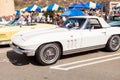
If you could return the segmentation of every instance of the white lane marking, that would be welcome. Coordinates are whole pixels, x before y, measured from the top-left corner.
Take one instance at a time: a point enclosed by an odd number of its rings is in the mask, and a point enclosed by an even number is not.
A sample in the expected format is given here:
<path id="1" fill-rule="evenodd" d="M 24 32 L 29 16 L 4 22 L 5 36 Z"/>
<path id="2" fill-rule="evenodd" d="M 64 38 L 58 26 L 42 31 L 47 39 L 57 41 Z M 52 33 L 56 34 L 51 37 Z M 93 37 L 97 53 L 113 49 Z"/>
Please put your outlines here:
<path id="1" fill-rule="evenodd" d="M 115 54 L 104 56 L 93 58 L 88 59 L 79 61 L 77 61 L 65 64 L 60 65 L 56 66 L 59 67 L 71 65 L 84 62 L 91 61 L 95 60 L 100 59 L 111 57 L 120 55 L 120 53 L 116 54 Z"/>
<path id="2" fill-rule="evenodd" d="M 89 63 L 84 64 L 75 66 L 64 68 L 64 70 L 68 70 L 76 68 L 78 68 L 90 65 L 95 64 L 96 64 L 109 61 L 113 60 L 120 59 L 120 57 L 115 57 L 113 58 L 108 59 L 97 61 L 96 61 Z"/>
<path id="3" fill-rule="evenodd" d="M 120 57 L 115 57 L 116 56 L 120 55 L 120 53 L 116 54 L 115 54 L 104 56 L 93 58 L 80 61 L 77 61 L 73 62 L 60 65 L 54 66 L 49 67 L 53 69 L 65 70 L 69 70 L 75 68 L 81 67 L 94 64 L 100 63 L 113 60 L 118 59 L 120 58 Z M 73 66 L 72 65 L 80 63 L 84 63 L 82 62 L 88 62 L 84 64 Z M 69 67 L 63 68 L 66 66 L 70 66 L 72 67 Z M 109 59 L 104 59 L 105 58 L 109 58 Z M 111 57 L 113 57 L 115 58 L 110 58 Z M 103 60 L 100 60 L 98 59 L 102 59 Z M 93 61 L 94 60 L 96 60 L 98 61 Z M 87 61 L 91 61 L 93 62 L 90 62 Z"/>

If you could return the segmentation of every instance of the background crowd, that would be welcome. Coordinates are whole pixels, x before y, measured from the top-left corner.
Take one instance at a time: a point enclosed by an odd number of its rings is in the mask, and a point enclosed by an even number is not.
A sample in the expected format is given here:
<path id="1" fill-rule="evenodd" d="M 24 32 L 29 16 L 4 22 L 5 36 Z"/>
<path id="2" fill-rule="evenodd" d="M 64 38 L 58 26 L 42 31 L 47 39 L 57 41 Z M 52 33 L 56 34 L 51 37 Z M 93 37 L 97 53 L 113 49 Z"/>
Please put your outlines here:
<path id="1" fill-rule="evenodd" d="M 1 17 L 5 19 L 5 20 L 10 22 L 11 21 L 15 20 L 19 20 L 20 23 L 24 25 L 24 24 L 37 23 L 46 23 L 50 24 L 59 25 L 59 26 L 69 17 L 71 16 L 61 16 L 62 13 L 66 11 L 64 10 L 61 11 L 46 11 L 48 12 L 44 11 L 16 11 L 16 13 L 12 15 L 7 16 L 3 16 Z M 115 16 L 116 13 L 118 17 L 119 15 L 120 17 L 119 12 L 120 11 L 112 11 L 108 13 L 107 12 L 103 12 L 101 8 L 97 8 L 93 9 L 94 8 L 91 8 L 87 9 L 81 9 L 81 10 L 85 15 L 83 16 L 97 16 L 102 17 L 107 21 L 108 21 L 112 20 L 113 16 Z M 58 7 L 58 9 L 63 9 L 59 7 Z M 55 5 L 53 4 L 51 5 L 49 6 L 51 6 Z M 46 10 L 46 7 L 43 9 Z M 37 5 L 33 5 L 31 6 L 35 6 Z M 92 4 L 94 4 L 93 2 Z M 27 8 L 26 10 L 28 10 Z"/>

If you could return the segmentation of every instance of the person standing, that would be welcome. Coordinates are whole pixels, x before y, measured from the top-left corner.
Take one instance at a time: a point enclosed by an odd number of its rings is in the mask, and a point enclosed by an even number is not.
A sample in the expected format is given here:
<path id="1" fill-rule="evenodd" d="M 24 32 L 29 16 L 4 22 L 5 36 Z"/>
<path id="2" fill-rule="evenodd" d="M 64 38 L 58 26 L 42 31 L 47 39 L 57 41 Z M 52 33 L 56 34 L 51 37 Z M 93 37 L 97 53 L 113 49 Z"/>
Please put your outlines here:
<path id="1" fill-rule="evenodd" d="M 47 19 L 47 23 L 50 23 L 50 16 L 48 14 Z"/>
<path id="2" fill-rule="evenodd" d="M 31 15 L 29 14 L 27 18 L 28 24 L 29 25 L 32 21 Z"/>

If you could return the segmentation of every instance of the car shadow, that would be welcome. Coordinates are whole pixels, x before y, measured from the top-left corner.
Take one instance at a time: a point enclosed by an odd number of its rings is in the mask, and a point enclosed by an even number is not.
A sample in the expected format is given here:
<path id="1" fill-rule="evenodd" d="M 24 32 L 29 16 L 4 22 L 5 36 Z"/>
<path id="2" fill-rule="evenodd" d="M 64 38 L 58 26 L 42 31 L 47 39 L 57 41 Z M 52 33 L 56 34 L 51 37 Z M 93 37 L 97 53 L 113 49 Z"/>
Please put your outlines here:
<path id="1" fill-rule="evenodd" d="M 16 53 L 12 50 L 11 50 L 7 52 L 7 56 L 10 62 L 14 65 L 18 66 L 22 66 L 27 65 L 31 63 L 35 65 L 38 65 L 39 67 L 39 65 L 36 61 L 34 57 L 28 57 L 24 55 L 21 55 Z"/>
<path id="2" fill-rule="evenodd" d="M 7 56 L 9 60 L 13 65 L 18 66 L 22 66 L 26 65 L 31 64 L 38 66 L 43 66 L 38 63 L 37 62 L 35 58 L 36 57 L 28 57 L 24 55 L 21 55 L 16 53 L 12 50 L 8 50 L 10 51 L 7 51 Z M 88 54 L 92 54 L 100 51 L 101 50 L 93 50 L 91 51 L 83 52 L 71 54 L 61 56 L 60 60 L 71 58 L 79 56 L 83 56 Z"/>
<path id="3" fill-rule="evenodd" d="M 0 45 L 0 48 L 5 48 L 10 47 L 10 45 Z"/>

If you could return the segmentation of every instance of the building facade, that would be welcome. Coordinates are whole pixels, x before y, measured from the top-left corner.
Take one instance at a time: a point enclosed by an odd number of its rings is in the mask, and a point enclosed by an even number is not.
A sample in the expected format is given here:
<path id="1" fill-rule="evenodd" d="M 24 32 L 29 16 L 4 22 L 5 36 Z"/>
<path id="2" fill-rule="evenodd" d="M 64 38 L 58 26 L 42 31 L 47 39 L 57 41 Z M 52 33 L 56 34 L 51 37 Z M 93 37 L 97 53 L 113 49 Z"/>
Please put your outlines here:
<path id="1" fill-rule="evenodd" d="M 8 16 L 16 13 L 15 12 L 14 0 L 0 0 L 0 16 Z"/>
<path id="2" fill-rule="evenodd" d="M 120 1 L 107 1 L 103 3 L 105 11 L 106 12 L 111 13 L 109 12 L 113 11 L 113 7 L 115 7 L 119 2 L 120 4 Z"/>

